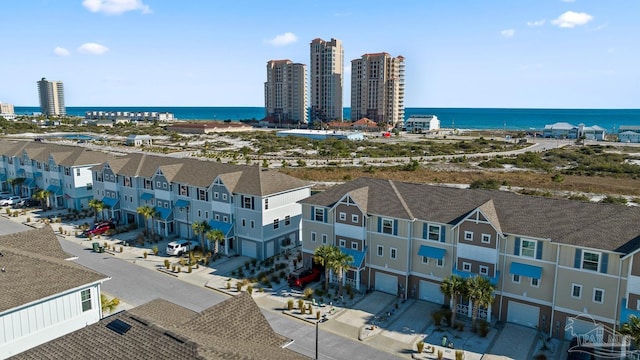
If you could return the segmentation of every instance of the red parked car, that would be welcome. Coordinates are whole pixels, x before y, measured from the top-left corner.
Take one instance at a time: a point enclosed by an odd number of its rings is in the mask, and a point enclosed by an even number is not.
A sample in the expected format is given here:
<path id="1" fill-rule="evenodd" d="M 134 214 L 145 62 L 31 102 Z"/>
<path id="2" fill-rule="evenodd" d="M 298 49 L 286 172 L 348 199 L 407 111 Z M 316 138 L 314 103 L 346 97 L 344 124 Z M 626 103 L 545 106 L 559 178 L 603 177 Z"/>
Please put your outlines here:
<path id="1" fill-rule="evenodd" d="M 92 236 L 100 235 L 105 233 L 106 232 L 111 229 L 115 229 L 116 225 L 112 222 L 100 222 L 102 223 L 98 223 L 94 224 L 91 228 L 85 230 L 81 235 L 85 237 Z"/>
<path id="2" fill-rule="evenodd" d="M 316 268 L 306 269 L 298 273 L 292 273 L 288 280 L 290 287 L 304 288 L 308 284 L 312 282 L 320 280 L 321 274 L 320 269 Z"/>

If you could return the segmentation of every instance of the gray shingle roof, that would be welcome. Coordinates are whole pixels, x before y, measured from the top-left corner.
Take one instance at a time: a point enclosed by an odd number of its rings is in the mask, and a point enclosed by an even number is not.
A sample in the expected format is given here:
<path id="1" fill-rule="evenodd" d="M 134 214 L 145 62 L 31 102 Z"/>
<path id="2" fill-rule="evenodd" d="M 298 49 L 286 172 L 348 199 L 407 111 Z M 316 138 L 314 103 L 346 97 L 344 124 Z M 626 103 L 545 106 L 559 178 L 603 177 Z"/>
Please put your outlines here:
<path id="1" fill-rule="evenodd" d="M 79 287 L 104 280 L 109 277 L 69 261 L 63 259 L 71 257 L 63 251 L 56 236 L 51 228 L 47 226 L 41 229 L 36 229 L 18 233 L 0 236 L 0 252 L 4 255 L 0 257 L 0 266 L 5 268 L 5 272 L 0 273 L 0 288 L 2 292 L 0 299 L 0 312 L 19 307 L 26 304 L 46 297 L 51 296 Z"/>
<path id="2" fill-rule="evenodd" d="M 521 195 L 509 192 L 452 188 L 434 185 L 394 182 L 396 192 L 388 180 L 365 178 L 359 179 L 334 187 L 301 201 L 301 203 L 331 207 L 345 194 L 359 189 L 368 188 L 365 208 L 368 214 L 404 219 L 418 219 L 454 225 L 473 210 L 481 208 L 502 233 L 548 239 L 557 242 L 590 248 L 627 253 L 640 247 L 640 208 L 612 204 L 588 203 L 570 200 Z M 359 197 L 353 196 L 358 202 L 365 192 L 358 190 Z M 402 206 L 404 201 L 413 217 Z M 493 202 L 493 212 L 489 202 Z"/>
<path id="3" fill-rule="evenodd" d="M 75 166 L 98 164 L 114 157 L 106 153 L 81 147 L 51 143 L 47 143 L 9 140 L 3 139 L 0 143 L 0 155 L 21 157 L 25 151 L 30 159 L 46 163 L 51 155 L 57 164 L 70 167 Z"/>
<path id="4" fill-rule="evenodd" d="M 106 318 L 97 323 L 17 355 L 14 359 L 64 359 L 68 358 L 113 359 L 258 359 L 288 360 L 307 359 L 309 358 L 282 347 L 287 340 L 274 332 L 249 294 L 244 293 L 197 313 L 193 312 L 178 305 L 158 299 L 130 310 Z M 132 326 L 125 334 L 121 335 L 105 327 L 116 318 Z"/>

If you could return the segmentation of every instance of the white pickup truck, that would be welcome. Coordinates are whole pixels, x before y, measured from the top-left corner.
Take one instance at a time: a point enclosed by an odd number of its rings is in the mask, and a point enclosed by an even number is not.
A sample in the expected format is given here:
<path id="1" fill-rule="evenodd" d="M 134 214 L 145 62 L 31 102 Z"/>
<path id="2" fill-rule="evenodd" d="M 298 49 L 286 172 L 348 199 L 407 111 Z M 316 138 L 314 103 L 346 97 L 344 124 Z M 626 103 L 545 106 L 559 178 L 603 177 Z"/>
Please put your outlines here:
<path id="1" fill-rule="evenodd" d="M 169 256 L 175 255 L 179 256 L 193 250 L 197 250 L 199 247 L 198 241 L 191 241 L 182 239 L 184 240 L 178 240 L 171 242 L 167 245 L 166 252 Z"/>

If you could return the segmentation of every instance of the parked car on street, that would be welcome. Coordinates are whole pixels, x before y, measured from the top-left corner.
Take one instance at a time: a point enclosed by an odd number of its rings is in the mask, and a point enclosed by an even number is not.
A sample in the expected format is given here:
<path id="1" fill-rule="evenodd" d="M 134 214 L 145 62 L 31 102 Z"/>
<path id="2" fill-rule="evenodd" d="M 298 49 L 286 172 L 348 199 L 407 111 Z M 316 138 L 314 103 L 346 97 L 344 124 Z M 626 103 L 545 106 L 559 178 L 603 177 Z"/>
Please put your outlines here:
<path id="1" fill-rule="evenodd" d="M 106 232 L 111 229 L 115 229 L 116 225 L 112 222 L 108 221 L 106 222 L 102 222 L 96 223 L 90 228 L 83 231 L 80 235 L 80 236 L 84 237 L 100 235 L 105 233 Z"/>
<path id="2" fill-rule="evenodd" d="M 32 198 L 26 198 L 28 199 L 23 199 L 17 202 L 12 205 L 12 208 L 28 208 L 35 207 L 40 205 L 40 201 L 36 200 Z"/>
<path id="3" fill-rule="evenodd" d="M 5 199 L 1 199 L 0 202 L 0 206 L 10 206 L 24 199 L 19 196 L 17 196 L 13 195 L 15 196 L 10 196 Z"/>
<path id="4" fill-rule="evenodd" d="M 167 245 L 166 251 L 167 255 L 172 256 L 174 255 L 179 256 L 193 250 L 197 250 L 199 247 L 198 241 L 192 241 L 181 239 L 183 240 L 178 240 L 171 242 Z"/>
<path id="5" fill-rule="evenodd" d="M 305 269 L 299 272 L 292 273 L 289 277 L 288 282 L 291 287 L 303 288 L 310 283 L 320 280 L 321 274 L 320 269 L 314 267 L 310 269 Z"/>

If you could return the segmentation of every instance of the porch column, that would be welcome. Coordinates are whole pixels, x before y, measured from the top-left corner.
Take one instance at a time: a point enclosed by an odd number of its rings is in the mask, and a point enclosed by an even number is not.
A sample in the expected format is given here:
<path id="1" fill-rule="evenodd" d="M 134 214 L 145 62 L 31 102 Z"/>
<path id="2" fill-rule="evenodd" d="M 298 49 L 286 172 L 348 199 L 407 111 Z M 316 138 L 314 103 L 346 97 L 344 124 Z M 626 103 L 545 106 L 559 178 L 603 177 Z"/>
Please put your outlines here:
<path id="1" fill-rule="evenodd" d="M 492 308 L 490 304 L 489 307 L 487 309 L 487 317 L 486 321 L 489 322 L 491 322 L 491 316 Z"/>
<path id="2" fill-rule="evenodd" d="M 469 299 L 468 314 L 467 314 L 469 318 L 472 318 L 473 308 L 474 305 L 472 300 L 470 297 Z"/>
<path id="3" fill-rule="evenodd" d="M 361 271 L 359 270 L 357 271 L 356 272 L 355 280 L 356 282 L 356 290 L 360 291 L 360 273 Z"/>

